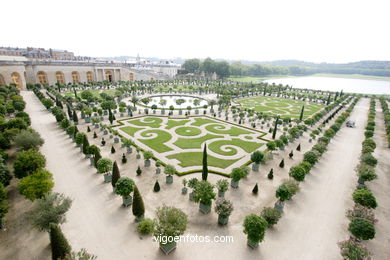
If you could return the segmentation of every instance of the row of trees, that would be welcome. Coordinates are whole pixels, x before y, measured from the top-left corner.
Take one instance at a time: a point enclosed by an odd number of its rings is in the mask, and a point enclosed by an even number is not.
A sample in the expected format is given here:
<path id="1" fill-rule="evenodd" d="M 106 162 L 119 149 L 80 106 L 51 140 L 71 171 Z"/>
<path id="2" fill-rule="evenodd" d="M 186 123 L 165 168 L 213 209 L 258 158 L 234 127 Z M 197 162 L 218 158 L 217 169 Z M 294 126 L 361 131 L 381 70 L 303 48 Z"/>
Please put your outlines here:
<path id="1" fill-rule="evenodd" d="M 356 170 L 358 177 L 358 185 L 356 189 L 352 194 L 352 198 L 355 204 L 353 209 L 347 211 L 347 216 L 350 221 L 348 228 L 352 235 L 350 239 L 339 242 L 339 246 L 341 250 L 341 255 L 346 259 L 361 259 L 370 258 L 371 254 L 360 242 L 362 240 L 369 240 L 374 238 L 375 234 L 375 224 L 377 221 L 373 210 L 377 207 L 376 199 L 372 192 L 367 187 L 365 183 L 373 180 L 377 178 L 375 167 L 377 163 L 377 159 L 372 154 L 376 147 L 376 142 L 372 139 L 375 129 L 376 102 L 371 98 L 369 114 L 365 132 L 365 139 L 362 143 L 362 152 L 359 165 L 357 166 Z"/>
<path id="2" fill-rule="evenodd" d="M 209 58 L 206 58 L 203 62 L 198 59 L 190 59 L 185 61 L 183 66 L 187 72 L 196 72 L 203 71 L 207 73 L 218 72 L 217 68 L 221 66 L 233 76 L 256 76 L 279 75 L 308 75 L 318 73 L 352 74 L 358 74 L 380 76 L 390 76 L 390 66 L 389 62 L 379 62 L 375 61 L 371 62 L 361 62 L 345 64 L 319 64 L 295 61 L 285 61 L 256 64 L 244 64 L 240 62 L 235 62 L 229 63 L 225 61 L 220 62 L 216 62 Z"/>
<path id="3" fill-rule="evenodd" d="M 382 109 L 384 116 L 385 125 L 386 129 L 387 138 L 389 149 L 390 147 L 390 114 L 388 104 L 385 98 L 381 98 L 380 101 Z"/>

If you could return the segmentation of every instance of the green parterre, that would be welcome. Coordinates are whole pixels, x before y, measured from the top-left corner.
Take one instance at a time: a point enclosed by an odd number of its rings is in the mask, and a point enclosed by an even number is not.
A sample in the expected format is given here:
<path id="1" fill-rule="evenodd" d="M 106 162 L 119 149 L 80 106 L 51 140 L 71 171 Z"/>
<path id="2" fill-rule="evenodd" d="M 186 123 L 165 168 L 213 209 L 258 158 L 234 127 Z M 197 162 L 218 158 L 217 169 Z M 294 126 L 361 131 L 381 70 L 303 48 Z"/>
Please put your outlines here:
<path id="1" fill-rule="evenodd" d="M 311 116 L 320 110 L 324 107 L 324 105 L 311 102 L 307 102 L 299 100 L 295 100 L 282 98 L 265 96 L 258 96 L 256 97 L 251 97 L 238 100 L 237 102 L 244 108 L 252 109 L 256 112 L 261 112 L 270 113 L 274 115 L 278 115 L 293 118 L 299 118 L 301 111 L 303 105 L 304 107 L 304 111 L 303 118 L 305 119 Z"/>
<path id="2" fill-rule="evenodd" d="M 113 127 L 117 130 L 124 136 L 130 139 L 146 150 L 151 150 L 161 160 L 166 163 L 174 164 L 183 170 L 194 170 L 202 166 L 202 150 L 205 143 L 208 145 L 208 165 L 216 170 L 231 168 L 233 166 L 241 166 L 249 160 L 249 154 L 266 144 L 267 140 L 262 138 L 266 133 L 204 116 L 196 116 L 177 119 L 161 116 L 143 116 L 131 119 L 126 119 L 119 121 L 120 125 Z"/>

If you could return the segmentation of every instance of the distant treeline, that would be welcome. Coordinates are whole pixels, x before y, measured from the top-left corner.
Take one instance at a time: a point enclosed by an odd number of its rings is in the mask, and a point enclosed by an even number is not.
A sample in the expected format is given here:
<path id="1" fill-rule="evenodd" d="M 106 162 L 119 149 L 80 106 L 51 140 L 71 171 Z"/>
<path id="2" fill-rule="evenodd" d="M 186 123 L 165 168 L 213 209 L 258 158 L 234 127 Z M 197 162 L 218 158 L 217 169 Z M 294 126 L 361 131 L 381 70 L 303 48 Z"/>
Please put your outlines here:
<path id="1" fill-rule="evenodd" d="M 231 76 L 257 76 L 280 75 L 293 75 L 297 76 L 302 75 L 309 75 L 319 73 L 346 74 L 357 74 L 377 76 L 385 76 L 390 77 L 390 61 L 362 61 L 342 64 L 320 63 L 313 63 L 294 60 L 286 60 L 267 62 L 256 64 L 244 64 L 240 62 L 235 62 L 229 63 L 225 61 L 215 61 L 209 58 L 202 61 L 198 59 L 189 59 L 184 62 L 183 66 L 184 70 L 182 73 L 199 73 L 203 72 L 207 74 L 214 73 L 214 72 L 221 78 L 225 78 Z"/>

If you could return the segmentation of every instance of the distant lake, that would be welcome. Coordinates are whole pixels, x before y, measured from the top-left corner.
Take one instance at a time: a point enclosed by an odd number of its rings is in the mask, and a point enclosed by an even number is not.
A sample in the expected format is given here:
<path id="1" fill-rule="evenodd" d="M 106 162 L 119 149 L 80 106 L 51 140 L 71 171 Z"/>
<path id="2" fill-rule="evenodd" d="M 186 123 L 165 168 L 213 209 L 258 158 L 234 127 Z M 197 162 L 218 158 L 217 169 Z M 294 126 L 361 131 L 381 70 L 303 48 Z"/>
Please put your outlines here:
<path id="1" fill-rule="evenodd" d="M 311 76 L 307 77 L 285 78 L 276 79 L 272 79 L 264 80 L 264 82 L 287 85 L 293 86 L 295 88 L 304 88 L 320 90 L 337 91 L 342 91 L 351 93 L 372 94 L 385 94 L 390 95 L 390 82 L 386 81 L 375 80 L 357 79 L 338 78 L 332 77 L 320 77 Z"/>

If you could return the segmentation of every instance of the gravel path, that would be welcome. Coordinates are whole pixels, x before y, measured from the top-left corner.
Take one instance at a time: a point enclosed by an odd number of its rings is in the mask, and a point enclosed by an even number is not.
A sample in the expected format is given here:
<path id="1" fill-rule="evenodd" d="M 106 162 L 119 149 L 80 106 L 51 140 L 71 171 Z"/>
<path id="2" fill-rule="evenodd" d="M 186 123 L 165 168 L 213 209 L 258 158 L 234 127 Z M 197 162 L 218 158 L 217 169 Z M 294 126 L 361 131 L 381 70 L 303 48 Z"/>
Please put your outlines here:
<path id="1" fill-rule="evenodd" d="M 328 147 L 328 150 L 314 168 L 301 186 L 301 190 L 287 206 L 283 217 L 274 230 L 266 234 L 266 238 L 261 247 L 261 259 L 297 259 L 301 260 L 324 259 L 340 259 L 340 255 L 337 242 L 348 237 L 347 230 L 347 220 L 345 213 L 352 203 L 351 196 L 357 179 L 354 169 L 357 165 L 369 105 L 368 99 L 363 99 L 356 106 L 350 118 L 356 122 L 357 128 L 343 127 L 337 134 Z"/>

